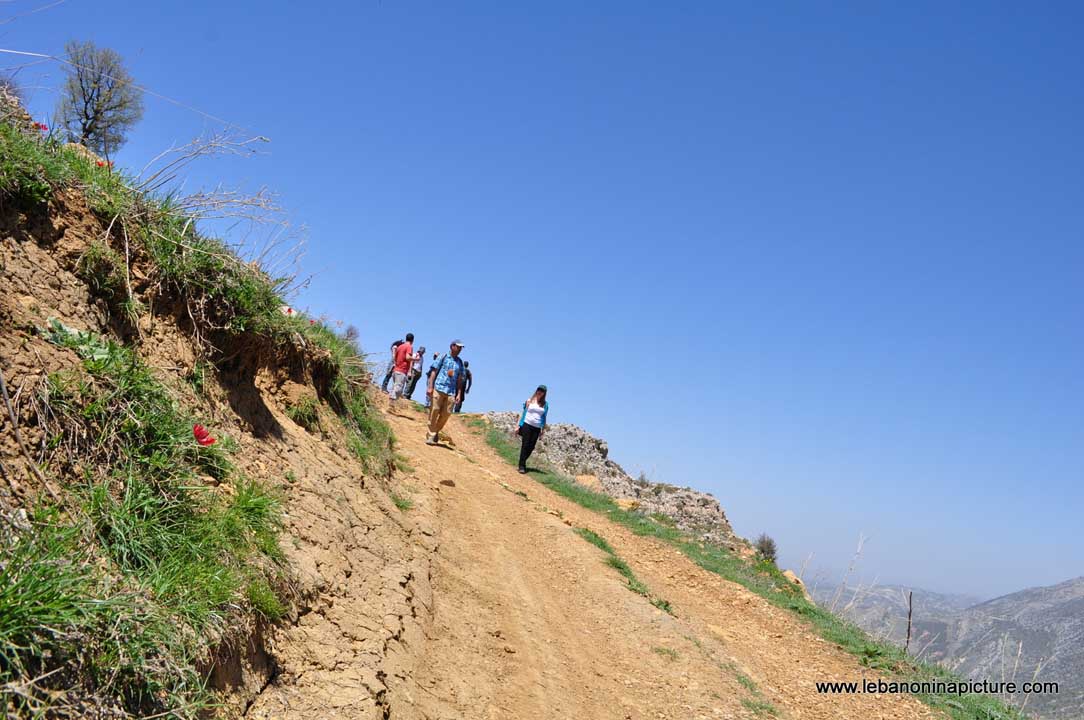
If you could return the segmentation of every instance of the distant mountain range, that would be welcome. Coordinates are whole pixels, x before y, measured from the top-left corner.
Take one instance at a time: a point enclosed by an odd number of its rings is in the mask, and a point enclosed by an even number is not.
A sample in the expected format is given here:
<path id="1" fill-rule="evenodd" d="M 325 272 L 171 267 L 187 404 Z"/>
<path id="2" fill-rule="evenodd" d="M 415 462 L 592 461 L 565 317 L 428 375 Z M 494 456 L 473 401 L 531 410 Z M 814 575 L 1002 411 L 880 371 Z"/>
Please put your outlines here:
<path id="1" fill-rule="evenodd" d="M 1084 717 L 1084 576 L 1052 586 L 1028 589 L 984 602 L 966 595 L 951 595 L 898 586 L 879 586 L 875 588 L 817 587 L 813 594 L 818 603 L 835 611 L 877 636 L 903 645 L 907 636 L 907 591 L 913 591 L 913 611 L 911 652 L 925 661 L 940 663 L 963 675 L 978 679 L 1028 681 L 1033 679 L 1059 682 L 1059 694 L 1033 695 L 1024 707 L 1039 718 L 1054 720 L 1079 720 Z"/>

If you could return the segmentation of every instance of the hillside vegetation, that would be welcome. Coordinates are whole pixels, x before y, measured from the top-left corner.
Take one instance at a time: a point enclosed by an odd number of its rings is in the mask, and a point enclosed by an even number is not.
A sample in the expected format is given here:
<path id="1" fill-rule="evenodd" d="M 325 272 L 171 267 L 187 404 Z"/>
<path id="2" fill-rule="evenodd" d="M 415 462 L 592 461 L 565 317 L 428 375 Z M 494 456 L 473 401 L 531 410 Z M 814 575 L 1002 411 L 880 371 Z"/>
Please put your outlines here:
<path id="1" fill-rule="evenodd" d="M 809 681 L 869 673 L 906 680 L 945 677 L 814 606 L 775 567 L 683 533 L 673 522 L 627 508 L 554 472 L 535 476 L 567 511 L 554 510 L 503 478 L 500 459 L 515 453 L 501 433 L 485 428 L 491 447 L 463 432 L 464 448 L 423 446 L 420 415 L 389 412 L 375 396 L 357 343 L 319 319 L 283 310 L 287 278 L 275 278 L 196 226 L 173 195 L 136 191 L 134 180 L 81 148 L 57 142 L 3 95 L 0 128 L 0 365 L 4 382 L 0 442 L 0 715 L 19 717 L 470 717 L 484 704 L 494 718 L 556 717 L 629 705 L 627 717 L 666 717 L 686 706 L 743 718 L 788 716 L 859 718 L 888 705 L 894 718 L 921 706 L 913 698 L 816 695 Z M 937 713 L 968 720 L 1018 718 L 991 697 L 923 698 Z M 405 434 L 399 456 L 388 419 Z"/>
<path id="2" fill-rule="evenodd" d="M 262 372 L 274 377 L 286 412 L 304 406 L 324 420 L 308 429 L 351 452 L 371 476 L 387 475 L 392 466 L 391 433 L 366 396 L 367 378 L 359 348 L 318 319 L 282 312 L 284 279 L 242 262 L 224 241 L 204 234 L 185 216 L 172 210 L 173 198 L 134 191 L 132 180 L 84 150 L 49 137 L 5 96 L 0 104 L 0 228 L 3 240 L 4 291 L 0 306 L 0 359 L 5 381 L 0 468 L 0 714 L 87 717 L 97 714 L 196 716 L 215 699 L 211 671 L 230 647 L 296 610 L 298 588 L 282 548 L 282 495 L 289 479 L 273 475 L 273 459 L 256 466 L 238 452 L 281 430 L 252 381 Z M 202 444 L 193 429 L 198 424 L 210 428 Z"/>

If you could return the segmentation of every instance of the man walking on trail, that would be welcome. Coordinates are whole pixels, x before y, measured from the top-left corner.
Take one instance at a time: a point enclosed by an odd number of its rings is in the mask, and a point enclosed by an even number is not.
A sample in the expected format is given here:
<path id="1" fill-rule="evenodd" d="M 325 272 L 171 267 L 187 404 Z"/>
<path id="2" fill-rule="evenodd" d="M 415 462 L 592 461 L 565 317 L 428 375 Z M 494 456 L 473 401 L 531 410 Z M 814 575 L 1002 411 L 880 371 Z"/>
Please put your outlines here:
<path id="1" fill-rule="evenodd" d="M 390 397 L 393 402 L 402 395 L 407 380 L 407 376 L 415 359 L 412 342 L 414 338 L 413 333 L 407 333 L 405 342 L 397 347 L 394 354 L 394 362 L 392 386 Z"/>
<path id="2" fill-rule="evenodd" d="M 421 346 L 418 351 L 412 364 L 408 378 L 408 385 L 403 395 L 408 399 L 412 399 L 412 395 L 418 381 L 422 374 L 422 368 L 426 351 L 425 347 Z"/>
<path id="3" fill-rule="evenodd" d="M 463 361 L 464 368 L 465 380 L 462 392 L 453 409 L 453 413 L 460 413 L 466 394 L 470 391 L 472 384 L 472 373 L 469 369 L 469 361 Z"/>
<path id="4" fill-rule="evenodd" d="M 465 381 L 465 370 L 463 362 L 458 356 L 464 346 L 461 340 L 453 340 L 450 346 L 450 351 L 433 364 L 437 371 L 429 376 L 427 388 L 427 398 L 431 398 L 431 408 L 426 443 L 430 445 L 436 445 L 439 439 L 439 434 L 447 422 L 454 404 L 462 401 L 462 393 Z"/>
<path id="5" fill-rule="evenodd" d="M 390 357 L 381 387 L 383 392 L 388 392 L 388 386 L 389 382 L 392 378 L 394 370 L 395 354 L 398 347 L 404 342 L 401 338 L 392 343 L 390 350 Z"/>

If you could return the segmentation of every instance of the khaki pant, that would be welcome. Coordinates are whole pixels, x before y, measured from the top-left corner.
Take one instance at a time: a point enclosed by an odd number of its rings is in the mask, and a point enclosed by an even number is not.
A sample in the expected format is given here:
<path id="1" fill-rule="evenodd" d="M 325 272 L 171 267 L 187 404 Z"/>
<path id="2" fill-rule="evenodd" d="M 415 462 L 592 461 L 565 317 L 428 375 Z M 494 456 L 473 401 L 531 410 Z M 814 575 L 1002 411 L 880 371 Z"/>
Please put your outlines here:
<path id="1" fill-rule="evenodd" d="M 454 396 L 450 395 L 434 390 L 432 396 L 429 424 L 428 428 L 431 435 L 436 435 L 443 429 L 450 415 L 454 402 Z"/>

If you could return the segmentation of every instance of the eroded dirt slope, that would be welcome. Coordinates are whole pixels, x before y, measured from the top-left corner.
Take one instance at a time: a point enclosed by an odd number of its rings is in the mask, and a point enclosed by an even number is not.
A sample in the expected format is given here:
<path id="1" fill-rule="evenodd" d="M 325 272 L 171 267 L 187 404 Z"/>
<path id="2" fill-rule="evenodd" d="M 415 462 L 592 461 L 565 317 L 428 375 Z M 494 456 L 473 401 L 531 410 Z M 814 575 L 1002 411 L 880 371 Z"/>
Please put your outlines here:
<path id="1" fill-rule="evenodd" d="M 237 352 L 208 372 L 201 391 L 185 380 L 199 362 L 192 338 L 165 307 L 143 314 L 134 325 L 118 326 L 116 310 L 91 292 L 76 270 L 87 248 L 105 235 L 105 228 L 78 193 L 65 193 L 45 212 L 27 216 L 7 207 L 0 214 L 0 361 L 23 438 L 36 464 L 42 463 L 45 436 L 38 423 L 40 388 L 47 375 L 81 367 L 76 353 L 44 341 L 39 332 L 53 317 L 73 328 L 128 340 L 161 380 L 219 436 L 230 436 L 240 448 L 230 457 L 245 475 L 276 489 L 284 502 L 284 531 L 280 540 L 292 575 L 287 580 L 290 615 L 274 627 L 258 622 L 224 629 L 221 645 L 207 661 L 214 687 L 221 690 L 225 716 L 333 718 L 383 718 L 400 695 L 409 693 L 413 665 L 429 598 L 428 565 L 433 540 L 391 501 L 384 480 L 372 478 L 346 449 L 337 420 L 325 405 L 321 431 L 310 433 L 290 420 L 285 410 L 291 397 L 314 392 L 309 369 L 273 353 Z M 0 512 L 10 513 L 33 508 L 42 489 L 18 446 L 6 410 L 0 414 Z M 47 467 L 47 479 L 58 496 L 64 497 L 71 478 Z M 140 293 L 143 280 L 133 266 L 132 285 Z"/>
<path id="2" fill-rule="evenodd" d="M 855 659 L 825 642 L 794 617 L 737 586 L 699 568 L 666 544 L 638 536 L 553 494 L 505 464 L 461 418 L 453 418 L 448 429 L 455 447 L 425 446 L 422 414 L 404 403 L 387 414 L 410 469 L 383 481 L 368 476 L 335 436 L 308 432 L 291 421 L 284 410 L 291 395 L 311 387 L 305 369 L 270 356 L 250 357 L 239 348 L 234 361 L 223 361 L 203 396 L 182 381 L 197 362 L 189 337 L 167 312 L 147 314 L 135 327 L 117 328 L 108 307 L 73 273 L 79 258 L 104 229 L 76 196 L 64 196 L 53 219 L 0 216 L 0 263 L 5 283 L 0 299 L 0 359 L 31 448 L 41 445 L 32 413 L 33 390 L 45 374 L 77 365 L 77 357 L 38 338 L 33 331 L 53 316 L 76 328 L 124 335 L 137 344 L 144 359 L 216 428 L 238 441 L 237 462 L 247 475 L 281 488 L 286 515 L 282 547 L 295 573 L 293 612 L 281 625 L 235 632 L 216 658 L 214 684 L 228 692 L 225 714 L 261 718 L 379 718 L 445 720 L 456 718 L 765 718 L 772 708 L 785 718 L 922 718 L 932 713 L 910 697 L 818 696 L 814 681 L 858 678 L 864 673 Z M 0 504 L 16 508 L 28 500 L 33 486 L 21 454 L 6 427 L 0 447 L 5 483 L 0 486 Z M 629 590 L 600 550 L 574 533 L 577 527 L 592 529 L 608 541 L 655 595 L 672 603 L 674 617 Z"/>
<path id="3" fill-rule="evenodd" d="M 749 718 L 769 716 L 769 704 L 781 717 L 826 719 L 917 718 L 935 716 L 912 697 L 817 695 L 815 680 L 860 678 L 864 672 L 855 659 L 816 636 L 804 623 L 749 592 L 694 565 L 674 549 L 655 540 L 638 536 L 560 497 L 506 465 L 461 418 L 453 418 L 448 428 L 455 447 L 425 446 L 422 415 L 404 403 L 388 416 L 414 473 L 400 480 L 399 492 L 416 502 L 407 513 L 433 531 L 438 539 L 432 564 L 432 614 L 424 654 L 412 682 L 416 690 L 391 707 L 395 718 Z M 656 595 L 672 602 L 676 617 L 666 614 L 627 588 L 618 573 L 604 564 L 604 553 L 575 534 L 573 527 L 588 527 L 604 537 Z"/>

